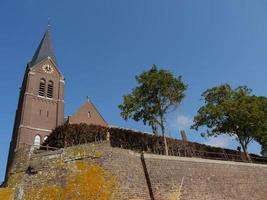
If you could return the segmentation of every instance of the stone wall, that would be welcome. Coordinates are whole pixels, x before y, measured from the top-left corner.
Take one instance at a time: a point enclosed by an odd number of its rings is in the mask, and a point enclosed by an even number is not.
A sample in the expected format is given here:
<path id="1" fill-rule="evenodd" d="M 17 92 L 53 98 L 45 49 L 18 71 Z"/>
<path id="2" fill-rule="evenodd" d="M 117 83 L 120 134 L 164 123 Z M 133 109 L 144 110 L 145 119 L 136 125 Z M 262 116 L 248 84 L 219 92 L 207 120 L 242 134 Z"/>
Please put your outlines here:
<path id="1" fill-rule="evenodd" d="M 188 200 L 224 200 L 222 199 L 231 200 L 246 200 L 251 199 L 256 200 L 262 200 L 266 199 L 267 185 L 267 166 L 265 165 L 241 163 L 222 161 L 209 160 L 189 158 L 183 158 L 149 155 L 145 155 L 145 159 L 148 170 L 155 199 L 160 200 L 166 199 L 166 194 L 173 192 L 179 188 L 181 192 L 181 199 Z"/>
<path id="2" fill-rule="evenodd" d="M 141 155 L 128 150 L 110 147 L 108 143 L 92 144 L 76 146 L 53 152 L 45 152 L 28 156 L 22 158 L 24 154 L 18 154 L 11 170 L 13 174 L 9 176 L 8 183 L 9 187 L 15 187 L 15 200 L 23 199 L 32 192 L 42 194 L 46 194 L 53 190 L 53 194 L 60 193 L 57 197 L 46 197 L 46 199 L 64 199 L 67 192 L 73 192 L 70 187 L 72 180 L 79 179 L 74 188 L 86 183 L 88 190 L 92 193 L 86 195 L 96 195 L 92 189 L 98 184 L 102 188 L 101 199 L 114 200 L 180 200 L 221 200 L 225 199 L 230 200 L 264 200 L 267 192 L 267 165 L 231 162 L 192 158 L 172 157 L 149 154 Z M 25 173 L 30 165 L 32 169 L 30 173 Z M 87 169 L 83 166 L 89 166 L 90 170 Z M 86 169 L 86 171 L 78 171 L 81 169 Z M 86 179 L 86 174 L 90 176 Z M 37 200 L 42 198 L 34 198 Z M 87 188 L 83 185 L 82 188 Z"/>

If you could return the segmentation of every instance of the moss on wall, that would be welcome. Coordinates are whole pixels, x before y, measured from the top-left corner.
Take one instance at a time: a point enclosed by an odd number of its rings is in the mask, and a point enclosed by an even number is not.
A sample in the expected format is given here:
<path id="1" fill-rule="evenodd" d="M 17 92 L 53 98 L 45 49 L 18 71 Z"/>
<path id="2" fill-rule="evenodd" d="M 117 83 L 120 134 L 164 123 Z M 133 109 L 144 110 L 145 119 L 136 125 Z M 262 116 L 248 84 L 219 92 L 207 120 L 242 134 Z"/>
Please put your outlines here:
<path id="1" fill-rule="evenodd" d="M 24 200 L 46 200 L 48 199 L 53 200 L 66 200 L 64 199 L 75 200 L 91 199 L 98 200 L 111 200 L 115 198 L 117 188 L 116 179 L 115 177 L 111 175 L 99 165 L 91 163 L 87 163 L 83 161 L 77 161 L 72 163 L 67 164 L 66 163 L 64 167 L 69 170 L 66 175 L 66 184 L 61 186 L 57 184 L 53 185 L 46 183 L 40 186 L 36 185 L 27 189 L 25 192 Z"/>
<path id="2" fill-rule="evenodd" d="M 3 200 L 12 200 L 13 199 L 14 191 L 13 189 L 9 188 L 0 188 L 0 199 Z"/>
<path id="3" fill-rule="evenodd" d="M 214 161 L 205 162 L 199 159 L 180 159 L 173 157 L 169 157 L 145 154 L 144 157 L 149 177 L 145 177 L 144 168 L 140 155 L 121 148 L 113 148 L 105 143 L 100 144 L 91 144 L 75 146 L 63 149 L 59 151 L 44 152 L 39 154 L 34 154 L 30 157 L 17 156 L 12 169 L 8 182 L 8 186 L 15 188 L 14 193 L 12 189 L 0 190 L 0 200 L 7 200 L 11 199 L 20 200 L 77 200 L 89 199 L 96 200 L 145 200 L 152 199 L 151 196 L 156 200 L 178 200 L 183 199 L 187 200 L 212 199 L 228 199 L 243 200 L 249 197 L 254 200 L 259 200 L 264 199 L 267 184 L 266 180 L 267 168 L 264 166 L 248 164 L 230 163 L 222 161 L 212 162 Z M 25 173 L 28 166 L 32 167 L 34 173 Z M 152 195 L 149 190 L 151 188 Z"/>
<path id="4" fill-rule="evenodd" d="M 102 158 L 102 152 L 96 151 L 95 145 L 80 145 L 64 149 L 60 151 L 50 152 L 45 152 L 38 154 L 30 154 L 30 152 L 19 151 L 15 154 L 14 161 L 10 170 L 6 188 L 0 191 L 0 200 L 8 200 L 7 195 L 10 195 L 10 199 L 23 200 L 63 200 L 67 199 L 71 200 L 82 199 L 107 200 L 117 199 L 115 197 L 119 187 L 117 183 L 117 179 L 99 164 L 97 164 L 96 160 Z M 28 170 L 30 166 L 31 171 Z"/>

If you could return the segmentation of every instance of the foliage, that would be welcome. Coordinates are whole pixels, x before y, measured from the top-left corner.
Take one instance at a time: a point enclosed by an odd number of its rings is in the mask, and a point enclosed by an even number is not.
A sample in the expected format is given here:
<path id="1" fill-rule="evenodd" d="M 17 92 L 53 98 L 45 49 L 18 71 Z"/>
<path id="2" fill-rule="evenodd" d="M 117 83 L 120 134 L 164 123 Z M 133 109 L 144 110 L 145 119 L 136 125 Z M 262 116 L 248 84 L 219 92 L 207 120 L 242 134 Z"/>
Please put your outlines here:
<path id="1" fill-rule="evenodd" d="M 53 131 L 49 136 L 45 142 L 45 146 L 46 145 L 53 147 L 57 147 L 61 148 L 80 144 L 104 140 L 106 140 L 107 132 L 108 129 L 105 127 L 94 125 L 89 125 L 81 123 L 82 124 L 67 124 L 60 126 L 53 130 Z"/>
<path id="2" fill-rule="evenodd" d="M 184 175 L 183 177 L 179 186 L 178 188 L 177 186 L 177 188 L 174 192 L 173 191 L 169 197 L 169 200 L 180 200 L 181 198 L 181 192 L 183 185 L 184 179 Z"/>
<path id="3" fill-rule="evenodd" d="M 112 147 L 117 147 L 134 150 L 140 152 L 144 151 L 146 152 L 150 152 L 160 154 L 164 154 L 164 140 L 162 136 L 157 136 L 149 134 L 145 134 L 141 132 L 134 131 L 127 129 L 114 128 L 110 128 L 109 130 L 110 136 L 110 142 Z M 177 143 L 181 143 L 178 141 L 177 139 Z"/>
<path id="4" fill-rule="evenodd" d="M 204 99 L 204 105 L 199 109 L 197 114 L 194 119 L 194 123 L 191 128 L 198 130 L 200 127 L 205 126 L 208 128 L 206 132 L 201 135 L 206 136 L 217 136 L 223 134 L 227 134 L 231 136 L 236 138 L 241 145 L 248 159 L 250 159 L 247 152 L 247 147 L 249 143 L 260 135 L 266 130 L 267 120 L 267 116 L 266 107 L 263 111 L 261 98 L 251 95 L 251 90 L 245 86 L 241 86 L 233 89 L 227 84 L 216 87 L 214 87 L 205 91 L 202 95 Z"/>
<path id="5" fill-rule="evenodd" d="M 262 145 L 262 148 L 261 153 L 264 154 L 264 152 L 267 152 L 267 136 L 266 131 L 265 133 L 258 137 L 257 141 Z"/>
<path id="6" fill-rule="evenodd" d="M 262 154 L 265 151 L 267 151 L 267 125 L 263 130 L 256 135 L 256 139 L 262 146 Z M 267 118 L 267 98 L 265 97 L 258 97 L 258 99 L 261 110 L 265 115 L 264 117 Z"/>
<path id="7" fill-rule="evenodd" d="M 157 134 L 159 126 L 161 129 L 161 133 L 164 137 L 165 131 L 165 117 L 166 113 L 174 109 L 178 106 L 185 95 L 184 92 L 187 87 L 181 80 L 181 76 L 175 77 L 170 71 L 161 69 L 157 69 L 156 65 L 153 65 L 151 69 L 143 73 L 136 77 L 136 79 L 138 86 L 134 88 L 130 94 L 123 96 L 123 103 L 119 107 L 121 111 L 121 116 L 126 120 L 130 118 L 136 121 L 142 120 L 144 124 L 147 124 L 152 127 L 153 133 Z"/>
<path id="8" fill-rule="evenodd" d="M 139 152 L 145 152 L 157 154 L 165 154 L 165 149 L 164 140 L 163 136 L 159 136 L 127 129 L 111 127 L 103 129 L 104 133 L 109 132 L 110 136 L 109 139 L 112 147 L 116 147 L 133 150 Z M 238 151 L 216 147 L 212 147 L 207 145 L 191 142 L 187 142 L 187 144 L 183 144 L 182 141 L 172 138 L 167 137 L 166 139 L 168 143 L 168 151 L 170 155 L 183 156 L 196 156 L 212 158 L 225 159 L 225 154 L 234 156 L 233 160 L 234 159 L 240 160 L 240 154 Z M 98 157 L 100 156 L 98 152 L 95 152 L 87 146 L 76 146 L 74 141 L 69 141 L 68 145 L 72 144 L 74 145 L 72 148 L 68 148 L 64 151 L 67 151 L 68 159 L 71 158 L 89 156 L 94 157 Z M 64 137 L 60 137 L 53 135 L 53 137 L 58 139 L 52 144 L 64 144 Z M 70 126 L 64 127 L 65 132 L 70 132 L 74 130 Z M 104 127 L 90 126 L 89 129 L 91 128 L 94 130 L 99 130 Z M 82 141 L 78 138 L 82 135 L 77 134 L 77 136 L 71 139 L 78 141 Z M 89 134 L 94 131 L 88 130 Z M 53 132 L 56 133 L 61 134 L 61 132 Z M 256 159 L 257 155 L 253 155 Z M 84 125 L 80 124 L 79 127 Z M 67 129 L 70 127 L 70 131 Z M 203 152 L 200 155 L 199 152 Z M 59 146 L 53 146 L 56 147 L 61 147 Z M 195 154 L 198 153 L 198 155 Z"/>
<path id="9" fill-rule="evenodd" d="M 139 152 L 143 151 L 148 153 L 159 154 L 164 154 L 164 140 L 162 136 L 156 136 L 151 134 L 147 134 L 142 132 L 139 132 L 128 129 L 114 128 L 109 128 L 110 136 L 110 142 L 112 147 L 117 147 L 126 149 L 130 149 Z M 232 155 L 235 157 L 232 159 L 240 158 L 240 154 L 238 151 L 216 147 L 206 145 L 193 142 L 188 142 L 187 144 L 183 144 L 182 141 L 172 138 L 166 138 L 168 143 L 168 150 L 170 155 L 181 156 L 199 156 L 203 158 L 208 157 L 210 158 L 225 159 L 225 155 Z M 199 154 L 201 151 L 201 155 Z M 198 153 L 198 155 L 195 154 Z"/>

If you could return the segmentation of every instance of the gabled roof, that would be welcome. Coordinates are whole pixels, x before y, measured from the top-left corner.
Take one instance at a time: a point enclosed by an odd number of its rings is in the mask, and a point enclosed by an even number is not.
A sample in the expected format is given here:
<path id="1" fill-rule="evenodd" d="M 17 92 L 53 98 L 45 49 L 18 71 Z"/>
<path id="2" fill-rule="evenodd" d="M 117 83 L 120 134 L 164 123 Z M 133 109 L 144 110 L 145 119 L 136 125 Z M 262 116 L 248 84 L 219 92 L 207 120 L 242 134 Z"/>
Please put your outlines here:
<path id="1" fill-rule="evenodd" d="M 34 65 L 46 58 L 49 57 L 56 63 L 56 60 L 54 52 L 52 45 L 51 36 L 50 30 L 48 28 L 44 35 L 33 57 L 31 61 L 31 65 L 33 66 Z"/>
<path id="2" fill-rule="evenodd" d="M 86 101 L 73 116 L 69 116 L 68 121 L 67 123 L 72 124 L 77 124 L 82 123 L 98 125 L 107 127 L 108 125 L 97 109 L 89 99 L 88 96 Z"/>

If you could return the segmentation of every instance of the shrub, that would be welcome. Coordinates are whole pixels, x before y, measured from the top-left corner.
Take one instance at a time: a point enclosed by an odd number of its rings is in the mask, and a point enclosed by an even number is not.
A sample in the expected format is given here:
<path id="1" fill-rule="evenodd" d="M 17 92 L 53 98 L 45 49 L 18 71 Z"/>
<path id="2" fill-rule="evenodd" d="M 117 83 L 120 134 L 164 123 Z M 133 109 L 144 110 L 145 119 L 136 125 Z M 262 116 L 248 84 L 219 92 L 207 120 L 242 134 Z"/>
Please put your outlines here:
<path id="1" fill-rule="evenodd" d="M 150 134 L 145 133 L 131 130 L 127 129 L 115 128 L 111 128 L 109 129 L 110 135 L 110 142 L 112 147 L 117 147 L 134 150 L 137 151 L 143 151 L 151 153 L 162 154 L 165 152 L 164 139 L 162 136 L 157 136 Z M 168 138 L 167 139 L 167 140 L 169 151 L 172 154 L 178 153 L 178 151 L 179 151 L 184 148 L 184 147 L 181 141 L 176 139 Z"/>
<path id="2" fill-rule="evenodd" d="M 165 151 L 164 140 L 162 136 L 156 136 L 152 134 L 148 134 L 143 132 L 135 131 L 129 129 L 117 128 L 113 127 L 109 128 L 96 125 L 78 124 L 66 124 L 56 128 L 50 135 L 46 141 L 44 145 L 61 148 L 99 141 L 107 140 L 107 135 L 109 132 L 110 138 L 109 136 L 110 143 L 112 147 L 116 147 L 133 150 L 134 151 L 141 152 L 143 151 L 149 153 L 160 154 L 164 154 Z M 197 157 L 218 159 L 227 160 L 231 160 L 242 161 L 243 159 L 239 151 L 210 146 L 193 142 L 188 142 L 185 144 L 180 140 L 172 138 L 167 138 L 168 147 L 168 151 L 170 155 L 176 156 Z M 255 162 L 267 162 L 256 155 L 251 154 Z"/>
<path id="3" fill-rule="evenodd" d="M 45 142 L 44 145 L 48 145 L 48 146 L 61 148 L 71 146 L 87 143 L 104 140 L 106 140 L 108 128 L 100 126 L 94 125 L 89 125 L 82 123 L 80 124 L 67 124 L 60 126 L 53 130 L 53 131 L 49 136 Z"/>

